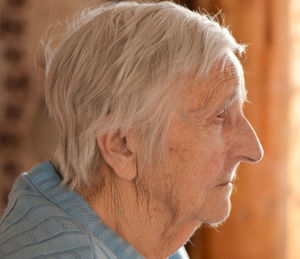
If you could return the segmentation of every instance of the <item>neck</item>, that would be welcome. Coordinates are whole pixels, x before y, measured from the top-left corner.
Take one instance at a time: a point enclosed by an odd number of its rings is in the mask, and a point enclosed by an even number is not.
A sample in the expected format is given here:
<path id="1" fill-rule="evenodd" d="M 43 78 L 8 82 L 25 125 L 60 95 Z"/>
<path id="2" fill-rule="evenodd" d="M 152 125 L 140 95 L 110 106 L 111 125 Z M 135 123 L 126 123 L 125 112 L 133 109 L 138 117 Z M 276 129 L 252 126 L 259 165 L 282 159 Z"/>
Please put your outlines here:
<path id="1" fill-rule="evenodd" d="M 200 224 L 199 222 L 189 221 L 183 218 L 175 212 L 164 207 L 150 195 L 142 195 L 143 192 L 137 191 L 133 181 L 125 181 L 121 179 L 116 179 L 112 184 L 113 188 L 107 184 L 98 194 L 91 195 L 85 191 L 78 191 L 100 217 L 102 221 L 121 236 L 125 240 L 130 244 L 142 255 L 147 258 L 166 258 L 173 254 L 182 246 L 186 243 L 196 229 Z"/>

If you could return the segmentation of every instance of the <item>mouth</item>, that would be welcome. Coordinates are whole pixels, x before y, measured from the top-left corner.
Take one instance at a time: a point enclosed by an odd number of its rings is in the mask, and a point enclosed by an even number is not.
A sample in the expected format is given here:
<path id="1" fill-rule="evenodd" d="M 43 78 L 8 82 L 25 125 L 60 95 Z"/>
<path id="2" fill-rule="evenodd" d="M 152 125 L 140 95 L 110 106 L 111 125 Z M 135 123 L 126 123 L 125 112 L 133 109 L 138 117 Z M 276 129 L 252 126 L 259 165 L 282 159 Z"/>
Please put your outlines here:
<path id="1" fill-rule="evenodd" d="M 217 187 L 233 187 L 233 182 L 234 182 L 236 178 L 236 174 L 237 170 L 239 164 L 235 165 L 229 172 L 232 172 L 225 178 L 223 178 L 222 182 L 219 184 L 215 186 Z"/>
<path id="2" fill-rule="evenodd" d="M 223 187 L 228 186 L 232 186 L 232 182 L 228 181 L 217 185 L 217 187 Z"/>

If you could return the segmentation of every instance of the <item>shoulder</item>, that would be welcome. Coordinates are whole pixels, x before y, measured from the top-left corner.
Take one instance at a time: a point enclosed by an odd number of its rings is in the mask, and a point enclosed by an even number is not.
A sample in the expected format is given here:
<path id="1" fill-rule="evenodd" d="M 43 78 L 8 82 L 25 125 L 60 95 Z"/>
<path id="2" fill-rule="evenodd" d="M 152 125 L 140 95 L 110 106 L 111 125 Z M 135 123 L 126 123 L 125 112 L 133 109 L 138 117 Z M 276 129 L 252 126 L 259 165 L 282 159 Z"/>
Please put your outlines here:
<path id="1" fill-rule="evenodd" d="M 59 208 L 56 204 L 50 201 L 31 186 L 28 182 L 27 175 L 23 175 L 17 180 L 9 197 L 9 204 L 3 217 L 0 222 L 0 258 L 107 258 L 105 251 L 99 244 L 95 245 L 96 242 L 82 225 L 72 217 Z"/>
<path id="2" fill-rule="evenodd" d="M 33 209 L 32 212 L 27 214 L 22 221 L 15 222 L 13 225 L 8 225 L 4 228 L 0 227 L 0 258 L 88 258 L 107 258 L 105 251 L 101 245 L 98 245 L 90 234 L 85 231 L 78 223 L 68 216 L 54 213 L 56 212 L 50 206 L 46 217 L 44 213 L 41 214 Z"/>

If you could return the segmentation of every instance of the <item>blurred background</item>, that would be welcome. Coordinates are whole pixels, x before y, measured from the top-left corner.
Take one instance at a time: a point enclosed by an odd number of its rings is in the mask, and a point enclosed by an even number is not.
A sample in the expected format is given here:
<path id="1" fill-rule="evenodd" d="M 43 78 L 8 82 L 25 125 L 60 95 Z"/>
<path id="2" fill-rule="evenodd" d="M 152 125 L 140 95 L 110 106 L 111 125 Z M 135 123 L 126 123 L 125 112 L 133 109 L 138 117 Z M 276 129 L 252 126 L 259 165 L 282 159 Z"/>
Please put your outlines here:
<path id="1" fill-rule="evenodd" d="M 237 41 L 248 44 L 247 56 L 242 60 L 245 71 L 246 85 L 248 89 L 248 97 L 251 103 L 245 105 L 245 113 L 257 132 L 265 151 L 265 156 L 262 162 L 256 165 L 242 164 L 239 169 L 237 187 L 232 196 L 232 212 L 228 221 L 216 230 L 206 227 L 200 228 L 187 245 L 191 259 L 300 259 L 300 253 L 300 0 L 183 0 L 179 2 L 191 9 L 204 9 L 211 14 L 215 14 L 221 10 L 225 17 L 225 23 L 229 27 Z M 0 217 L 6 206 L 9 192 L 17 176 L 24 171 L 29 171 L 35 164 L 51 158 L 57 139 L 55 128 L 47 116 L 43 98 L 43 77 L 34 65 L 34 56 L 39 40 L 49 25 L 57 22 L 81 8 L 98 2 L 94 0 L 0 0 Z"/>

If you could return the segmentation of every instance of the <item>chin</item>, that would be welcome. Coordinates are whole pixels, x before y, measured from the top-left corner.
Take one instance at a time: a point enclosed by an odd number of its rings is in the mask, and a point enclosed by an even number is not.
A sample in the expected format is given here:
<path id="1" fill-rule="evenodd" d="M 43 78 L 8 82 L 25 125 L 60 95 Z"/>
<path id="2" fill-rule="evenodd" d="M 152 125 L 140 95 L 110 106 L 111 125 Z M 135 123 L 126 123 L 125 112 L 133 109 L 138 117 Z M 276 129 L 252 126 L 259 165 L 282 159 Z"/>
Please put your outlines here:
<path id="1" fill-rule="evenodd" d="M 203 223 L 215 228 L 219 226 L 225 222 L 230 215 L 231 209 L 231 202 L 229 198 L 228 200 L 221 205 L 217 210 L 210 211 L 210 213 L 206 213 L 206 215 L 201 217 L 203 218 L 201 220 Z"/>
<path id="2" fill-rule="evenodd" d="M 231 209 L 231 203 L 229 199 L 225 209 L 222 214 L 219 215 L 219 217 L 217 217 L 213 220 L 212 220 L 209 222 L 207 222 L 210 226 L 215 228 L 218 227 L 226 221 L 230 215 Z"/>
<path id="3" fill-rule="evenodd" d="M 229 210 L 228 208 L 228 213 L 219 219 L 211 222 L 207 222 L 208 225 L 214 228 L 216 228 L 223 224 L 227 220 L 230 215 L 231 208 L 231 204 Z"/>
<path id="4" fill-rule="evenodd" d="M 213 227 L 216 227 L 225 222 L 229 216 L 231 211 L 231 199 L 230 201 L 232 190 L 232 184 L 215 188 L 208 194 L 206 199 L 204 203 L 199 209 L 197 215 L 197 219 L 203 223 Z"/>

